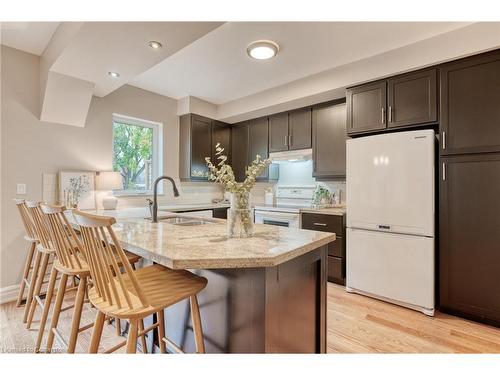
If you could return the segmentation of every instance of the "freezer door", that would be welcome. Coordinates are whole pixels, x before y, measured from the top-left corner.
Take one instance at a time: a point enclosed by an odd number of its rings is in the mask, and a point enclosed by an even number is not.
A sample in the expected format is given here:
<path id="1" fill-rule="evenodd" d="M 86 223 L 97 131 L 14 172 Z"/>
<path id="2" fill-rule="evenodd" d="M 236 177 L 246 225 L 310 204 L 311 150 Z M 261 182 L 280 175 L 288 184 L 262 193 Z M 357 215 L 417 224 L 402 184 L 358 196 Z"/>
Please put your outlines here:
<path id="1" fill-rule="evenodd" d="M 435 136 L 433 130 L 421 130 L 378 135 L 347 140 L 347 226 L 353 228 L 361 228 L 399 233 L 404 233 L 428 236 L 434 236 L 434 141 Z"/>
<path id="2" fill-rule="evenodd" d="M 347 229 L 347 241 L 346 286 L 377 296 L 429 309 L 434 309 L 434 285 L 435 279 L 434 263 L 434 238 L 352 229 Z"/>

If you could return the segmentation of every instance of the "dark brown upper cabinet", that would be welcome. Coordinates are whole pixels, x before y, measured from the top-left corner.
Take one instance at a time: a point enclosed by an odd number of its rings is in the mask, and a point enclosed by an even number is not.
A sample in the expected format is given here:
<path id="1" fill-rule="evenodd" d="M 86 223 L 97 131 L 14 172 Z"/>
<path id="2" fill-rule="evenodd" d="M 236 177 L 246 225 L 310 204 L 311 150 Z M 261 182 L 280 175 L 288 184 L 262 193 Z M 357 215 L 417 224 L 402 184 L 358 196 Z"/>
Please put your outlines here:
<path id="1" fill-rule="evenodd" d="M 232 130 L 231 141 L 232 147 L 232 164 L 231 164 L 236 179 L 239 183 L 245 179 L 245 169 L 247 165 L 248 160 L 249 148 L 249 121 L 245 121 L 234 125 L 231 130 Z"/>
<path id="2" fill-rule="evenodd" d="M 500 50 L 496 51 L 464 59 L 444 65 L 440 70 L 441 98 L 440 124 L 441 136 L 440 148 L 443 155 L 488 152 L 500 152 Z"/>
<path id="3" fill-rule="evenodd" d="M 287 151 L 289 147 L 288 113 L 281 113 L 269 117 L 269 152 Z"/>
<path id="4" fill-rule="evenodd" d="M 341 178 L 346 176 L 346 141 L 347 137 L 346 130 L 346 102 L 338 103 L 313 107 L 312 112 L 313 152 L 313 176 L 318 179 Z"/>
<path id="5" fill-rule="evenodd" d="M 205 159 L 206 157 L 210 157 L 214 160 L 215 143 L 219 142 L 225 148 L 225 152 L 230 158 L 231 152 L 230 138 L 231 130 L 229 125 L 209 118 L 194 114 L 187 114 L 180 117 L 180 148 L 179 169 L 180 179 L 184 181 L 208 181 L 208 170 Z"/>
<path id="6" fill-rule="evenodd" d="M 439 249 L 440 309 L 452 313 L 457 313 L 469 318 L 500 326 L 500 274 L 499 270 L 500 260 L 500 154 L 461 155 L 445 156 L 441 158 L 439 226 Z"/>
<path id="7" fill-rule="evenodd" d="M 247 164 L 249 165 L 259 154 L 262 159 L 267 159 L 269 155 L 268 146 L 268 131 L 269 133 L 268 119 L 266 116 L 265 118 L 261 118 L 250 121 L 249 130 L 249 152 Z M 267 168 L 262 174 L 257 177 L 257 180 L 267 180 L 269 176 L 269 168 Z"/>
<path id="8" fill-rule="evenodd" d="M 289 112 L 277 114 L 269 117 L 269 152 L 276 152 L 292 150 L 306 149 L 312 147 L 312 141 L 311 108 L 304 108 Z"/>
<path id="9" fill-rule="evenodd" d="M 188 114 L 180 117 L 180 150 L 179 169 L 180 179 L 185 181 L 196 180 L 200 180 L 207 181 L 208 177 L 208 169 L 204 158 L 211 155 L 211 144 L 212 120 L 204 117 L 193 114 Z"/>
<path id="10" fill-rule="evenodd" d="M 386 109 L 387 100 L 386 93 L 386 89 L 387 85 L 386 81 L 381 81 L 351 88 L 346 90 L 347 110 L 347 132 L 350 134 L 363 133 L 387 128 Z"/>
<path id="11" fill-rule="evenodd" d="M 288 126 L 289 124 L 289 150 L 307 149 L 312 147 L 312 127 L 311 108 L 306 108 L 290 112 L 289 113 Z"/>
<path id="12" fill-rule="evenodd" d="M 391 128 L 437 122 L 437 86 L 436 81 L 437 73 L 435 68 L 430 70 L 420 71 L 392 78 L 387 80 L 388 94 L 387 121 L 388 127 Z"/>
<path id="13" fill-rule="evenodd" d="M 212 121 L 212 163 L 219 162 L 215 153 L 215 146 L 219 143 L 224 150 L 224 154 L 229 158 L 226 163 L 231 164 L 231 128 L 228 124 L 217 121 Z"/>

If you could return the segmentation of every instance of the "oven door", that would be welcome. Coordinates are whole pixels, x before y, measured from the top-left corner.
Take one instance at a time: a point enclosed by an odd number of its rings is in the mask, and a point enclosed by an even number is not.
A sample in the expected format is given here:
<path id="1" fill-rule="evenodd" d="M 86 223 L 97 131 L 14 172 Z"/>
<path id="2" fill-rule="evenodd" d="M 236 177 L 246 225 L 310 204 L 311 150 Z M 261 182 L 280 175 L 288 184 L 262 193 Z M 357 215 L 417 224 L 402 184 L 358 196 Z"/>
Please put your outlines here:
<path id="1" fill-rule="evenodd" d="M 300 228 L 300 214 L 294 213 L 290 213 L 270 211 L 255 210 L 255 223 L 274 225 L 295 228 Z"/>

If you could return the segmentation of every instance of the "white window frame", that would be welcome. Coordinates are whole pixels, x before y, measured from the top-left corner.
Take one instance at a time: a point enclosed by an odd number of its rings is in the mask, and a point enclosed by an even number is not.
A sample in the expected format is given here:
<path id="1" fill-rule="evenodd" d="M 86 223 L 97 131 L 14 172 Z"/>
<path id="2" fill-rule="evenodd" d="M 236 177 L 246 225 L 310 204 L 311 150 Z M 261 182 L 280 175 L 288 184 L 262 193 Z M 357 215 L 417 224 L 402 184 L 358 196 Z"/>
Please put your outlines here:
<path id="1" fill-rule="evenodd" d="M 151 170 L 152 172 L 152 185 L 154 180 L 162 174 L 163 168 L 163 125 L 162 123 L 128 116 L 120 114 L 114 113 L 112 115 L 112 126 L 116 122 L 127 124 L 129 125 L 150 128 L 153 130 L 153 139 L 152 162 Z M 154 194 L 151 188 L 150 190 L 114 190 L 112 195 L 119 196 L 146 196 Z M 112 146 L 113 160 L 114 158 L 114 130 L 113 128 Z M 162 193 L 161 186 L 159 186 L 159 193 Z"/>

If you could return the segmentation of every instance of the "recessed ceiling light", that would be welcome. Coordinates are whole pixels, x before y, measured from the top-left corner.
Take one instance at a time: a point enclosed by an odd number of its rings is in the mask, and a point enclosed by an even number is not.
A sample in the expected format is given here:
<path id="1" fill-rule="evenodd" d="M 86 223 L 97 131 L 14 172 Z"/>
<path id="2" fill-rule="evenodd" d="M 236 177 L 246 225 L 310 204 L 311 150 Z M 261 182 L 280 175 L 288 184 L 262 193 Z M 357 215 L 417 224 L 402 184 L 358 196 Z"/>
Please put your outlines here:
<path id="1" fill-rule="evenodd" d="M 149 47 L 153 49 L 160 49 L 162 48 L 162 44 L 160 42 L 156 41 L 149 41 L 148 44 Z"/>
<path id="2" fill-rule="evenodd" d="M 110 76 L 113 78 L 119 78 L 120 76 L 121 75 L 117 72 L 109 71 L 108 74 Z"/>
<path id="3" fill-rule="evenodd" d="M 248 55 L 252 58 L 260 60 L 264 60 L 269 59 L 273 57 L 277 54 L 279 50 L 279 46 L 276 42 L 268 40 L 261 40 L 250 43 L 248 46 L 247 51 Z"/>

